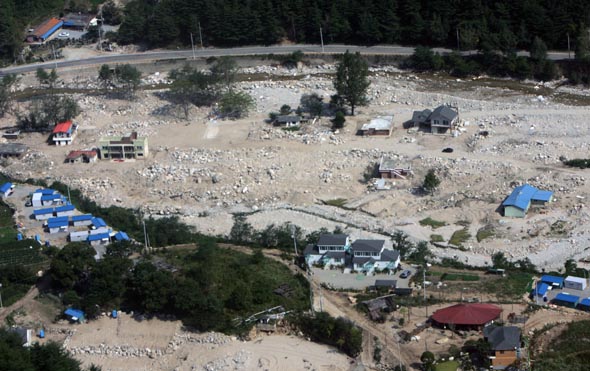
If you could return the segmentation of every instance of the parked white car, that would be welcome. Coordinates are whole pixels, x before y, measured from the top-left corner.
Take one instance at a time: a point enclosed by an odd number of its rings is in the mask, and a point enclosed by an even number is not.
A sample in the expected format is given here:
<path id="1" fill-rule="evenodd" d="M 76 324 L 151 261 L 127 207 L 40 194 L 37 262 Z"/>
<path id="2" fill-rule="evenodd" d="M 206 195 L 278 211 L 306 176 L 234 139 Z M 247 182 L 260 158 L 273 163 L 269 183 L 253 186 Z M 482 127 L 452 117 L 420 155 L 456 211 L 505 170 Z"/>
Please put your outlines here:
<path id="1" fill-rule="evenodd" d="M 58 34 L 58 38 L 67 38 L 71 35 L 67 32 L 62 32 Z"/>

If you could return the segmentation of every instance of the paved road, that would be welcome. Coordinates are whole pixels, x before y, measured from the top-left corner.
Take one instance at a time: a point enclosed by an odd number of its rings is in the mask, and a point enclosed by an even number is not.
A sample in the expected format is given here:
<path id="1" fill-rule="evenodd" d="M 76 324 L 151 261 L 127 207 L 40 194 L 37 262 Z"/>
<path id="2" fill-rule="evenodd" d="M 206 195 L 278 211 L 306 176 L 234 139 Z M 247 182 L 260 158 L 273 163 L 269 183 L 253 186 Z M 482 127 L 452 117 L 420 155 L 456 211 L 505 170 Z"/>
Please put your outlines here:
<path id="1" fill-rule="evenodd" d="M 348 45 L 327 45 L 323 48 L 317 45 L 289 45 L 287 46 L 256 46 L 233 48 L 218 48 L 196 49 L 193 53 L 197 57 L 241 56 L 271 54 L 287 54 L 299 50 L 305 53 L 341 54 L 347 50 L 364 54 L 396 55 L 405 56 L 411 55 L 414 51 L 414 47 L 392 46 L 372 46 L 368 47 Z M 155 60 L 192 58 L 193 50 L 183 50 L 156 51 L 127 54 L 107 54 L 100 56 L 83 59 L 38 63 L 0 69 L 0 76 L 11 73 L 16 74 L 31 72 L 40 67 L 45 68 L 58 68 L 98 65 L 108 63 L 128 63 Z M 568 58 L 568 52 L 549 52 L 548 58 L 555 60 Z M 442 54 L 451 53 L 452 49 L 434 48 L 433 50 Z M 528 55 L 528 52 L 520 52 L 519 55 Z M 464 55 L 471 52 L 463 52 Z"/>

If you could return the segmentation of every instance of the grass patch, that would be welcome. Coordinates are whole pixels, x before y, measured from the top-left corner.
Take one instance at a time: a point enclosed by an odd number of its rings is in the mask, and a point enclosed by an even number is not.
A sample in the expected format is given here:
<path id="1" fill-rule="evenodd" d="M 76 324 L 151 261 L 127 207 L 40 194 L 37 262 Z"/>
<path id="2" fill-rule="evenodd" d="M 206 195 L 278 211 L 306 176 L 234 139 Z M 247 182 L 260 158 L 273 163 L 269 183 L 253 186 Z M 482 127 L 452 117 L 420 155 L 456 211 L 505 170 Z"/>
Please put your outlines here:
<path id="1" fill-rule="evenodd" d="M 44 262 L 46 258 L 41 253 L 39 243 L 34 240 L 29 239 L 21 241 L 11 241 L 8 243 L 4 243 L 0 244 L 0 266 L 12 265 L 33 266 Z"/>
<path id="2" fill-rule="evenodd" d="M 435 243 L 440 242 L 444 242 L 444 237 L 443 239 L 442 235 L 436 234 L 431 234 L 430 237 L 430 241 Z"/>
<path id="3" fill-rule="evenodd" d="M 523 294 L 530 292 L 532 285 L 532 276 L 530 273 L 518 272 L 510 273 L 505 277 L 499 277 L 496 279 L 485 280 L 480 288 L 485 292 L 495 294 L 498 298 L 513 299 L 520 299 Z"/>
<path id="4" fill-rule="evenodd" d="M 298 126 L 292 126 L 290 127 L 284 127 L 281 129 L 285 131 L 292 132 L 299 131 L 300 129 L 300 127 Z"/>
<path id="5" fill-rule="evenodd" d="M 461 281 L 470 282 L 479 281 L 480 277 L 477 275 L 464 274 L 454 273 L 446 273 L 441 276 L 441 280 L 448 281 Z"/>
<path id="6" fill-rule="evenodd" d="M 420 220 L 419 223 L 422 226 L 429 226 L 434 229 L 436 229 L 447 225 L 447 223 L 442 221 L 438 221 L 431 218 L 432 217 L 427 217 L 427 218 Z"/>
<path id="7" fill-rule="evenodd" d="M 327 205 L 342 208 L 346 208 L 345 205 L 347 203 L 347 199 L 342 198 L 338 198 L 336 199 L 328 200 L 324 200 L 321 202 L 325 205 Z"/>
<path id="8" fill-rule="evenodd" d="M 459 362 L 454 360 L 452 361 L 448 361 L 436 364 L 435 367 L 435 371 L 457 371 L 457 370 L 459 366 Z"/>
<path id="9" fill-rule="evenodd" d="M 476 236 L 477 241 L 480 242 L 487 238 L 493 237 L 495 234 L 494 230 L 489 228 L 483 227 L 477 231 Z"/>
<path id="10" fill-rule="evenodd" d="M 454 232 L 449 241 L 449 244 L 457 246 L 462 246 L 462 244 L 468 240 L 471 236 L 467 228 L 464 228 L 455 232 Z"/>

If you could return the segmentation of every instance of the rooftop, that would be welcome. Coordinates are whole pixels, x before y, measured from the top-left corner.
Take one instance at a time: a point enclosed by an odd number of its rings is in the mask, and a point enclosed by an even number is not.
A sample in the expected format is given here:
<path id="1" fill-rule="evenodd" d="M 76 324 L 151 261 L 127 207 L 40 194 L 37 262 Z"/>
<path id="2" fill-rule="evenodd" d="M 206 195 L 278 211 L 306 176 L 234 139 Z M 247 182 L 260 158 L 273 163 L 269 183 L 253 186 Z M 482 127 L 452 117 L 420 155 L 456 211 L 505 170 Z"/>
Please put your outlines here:
<path id="1" fill-rule="evenodd" d="M 28 146 L 24 144 L 20 143 L 0 143 L 0 154 L 20 155 L 24 153 L 28 150 Z"/>
<path id="2" fill-rule="evenodd" d="M 522 210 L 526 210 L 532 200 L 538 201 L 542 201 L 547 202 L 551 200 L 553 193 L 549 191 L 542 191 L 528 184 L 524 184 L 515 188 L 512 193 L 508 196 L 502 204 L 504 206 L 512 206 Z"/>
<path id="3" fill-rule="evenodd" d="M 491 304 L 475 303 L 469 304 L 461 303 L 435 311 L 432 315 L 432 319 L 437 322 L 442 324 L 457 325 L 483 325 L 499 317 L 502 310 L 500 307 Z"/>
<path id="4" fill-rule="evenodd" d="M 458 115 L 458 113 L 450 107 L 446 105 L 441 105 L 434 110 L 429 117 L 429 119 L 435 118 L 438 116 L 445 120 L 450 121 L 454 120 Z"/>
<path id="5" fill-rule="evenodd" d="M 393 116 L 380 116 L 373 119 L 368 123 L 363 125 L 361 129 L 362 131 L 371 129 L 378 130 L 391 130 L 393 123 Z"/>
<path id="6" fill-rule="evenodd" d="M 300 122 L 301 121 L 301 117 L 296 115 L 281 115 L 276 118 L 276 121 L 280 123 L 296 122 Z"/>
<path id="7" fill-rule="evenodd" d="M 67 156 L 66 159 L 70 160 L 74 160 L 82 156 L 91 157 L 97 157 L 97 151 L 93 150 L 73 150 L 75 151 L 71 151 Z"/>
<path id="8" fill-rule="evenodd" d="M 564 302 L 566 303 L 570 303 L 574 304 L 577 303 L 580 298 L 577 296 L 562 292 L 562 293 L 557 294 L 554 299 L 556 301 Z"/>
<path id="9" fill-rule="evenodd" d="M 132 132 L 132 133 L 126 136 L 110 137 L 105 137 L 101 138 L 101 141 L 107 141 L 111 144 L 133 144 L 137 141 L 144 141 L 148 138 L 142 137 L 138 137 L 138 136 L 137 132 Z"/>
<path id="10" fill-rule="evenodd" d="M 0 191 L 1 193 L 5 193 L 10 190 L 13 186 L 12 183 L 8 182 L 6 183 L 5 183 L 1 186 L 0 187 Z"/>
<path id="11" fill-rule="evenodd" d="M 350 246 L 354 252 L 360 251 L 367 252 L 381 252 L 384 246 L 385 240 L 357 240 Z"/>
<path id="12" fill-rule="evenodd" d="M 51 18 L 45 21 L 35 28 L 31 35 L 33 35 L 40 38 L 53 28 L 61 24 L 63 22 L 62 21 L 56 18 Z"/>
<path id="13" fill-rule="evenodd" d="M 484 329 L 484 335 L 490 344 L 492 349 L 497 351 L 506 350 L 514 350 L 520 347 L 520 338 L 521 332 L 518 327 L 510 326 L 489 326 Z"/>
<path id="14" fill-rule="evenodd" d="M 64 134 L 71 134 L 73 126 L 73 125 L 72 121 L 64 121 L 66 122 L 57 123 L 52 132 L 54 134 L 59 134 L 57 133 Z"/>
<path id="15" fill-rule="evenodd" d="M 408 169 L 411 167 L 408 165 L 399 165 L 399 161 L 398 159 L 394 159 L 390 157 L 382 157 L 381 160 L 379 167 L 380 172 L 381 171 L 385 171 L 399 169 Z"/>
<path id="16" fill-rule="evenodd" d="M 89 235 L 87 240 L 90 241 L 97 241 L 106 239 L 110 239 L 110 234 L 108 233 L 100 233 L 102 234 Z"/>
<path id="17" fill-rule="evenodd" d="M 318 246 L 345 246 L 347 242 L 348 235 L 342 234 L 321 234 L 317 243 Z"/>

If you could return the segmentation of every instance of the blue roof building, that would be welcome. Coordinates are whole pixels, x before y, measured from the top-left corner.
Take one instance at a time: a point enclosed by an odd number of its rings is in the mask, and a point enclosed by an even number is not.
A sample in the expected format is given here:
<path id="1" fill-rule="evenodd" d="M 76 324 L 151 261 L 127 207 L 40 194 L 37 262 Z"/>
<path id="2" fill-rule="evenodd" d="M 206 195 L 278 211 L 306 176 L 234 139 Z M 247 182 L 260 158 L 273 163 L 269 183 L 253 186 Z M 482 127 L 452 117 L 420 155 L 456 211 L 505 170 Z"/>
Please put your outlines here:
<path id="1" fill-rule="evenodd" d="M 114 237 L 116 241 L 128 241 L 129 239 L 128 235 L 124 232 L 122 231 L 120 231 L 116 233 Z"/>
<path id="2" fill-rule="evenodd" d="M 58 213 L 63 212 L 76 210 L 75 209 L 74 205 L 68 204 L 66 205 L 65 205 L 55 208 L 55 212 Z"/>
<path id="3" fill-rule="evenodd" d="M 110 234 L 108 233 L 102 233 L 100 234 L 90 235 L 88 236 L 88 240 L 89 242 L 93 242 L 102 240 L 106 240 L 110 239 Z"/>
<path id="4" fill-rule="evenodd" d="M 553 300 L 554 304 L 575 308 L 577 304 L 581 297 L 561 292 Z"/>
<path id="5" fill-rule="evenodd" d="M 103 219 L 99 217 L 96 217 L 92 219 L 92 225 L 96 228 L 107 227 L 107 226 L 106 222 Z"/>
<path id="6" fill-rule="evenodd" d="M 39 209 L 33 210 L 33 215 L 36 220 L 44 220 L 48 219 L 52 217 L 54 213 L 54 208 L 46 208 L 42 209 Z"/>
<path id="7" fill-rule="evenodd" d="M 502 204 L 504 208 L 504 215 L 508 217 L 525 217 L 531 205 L 544 205 L 547 203 L 552 201 L 553 196 L 553 192 L 549 191 L 540 190 L 532 186 L 526 184 L 515 188 L 511 194 L 506 198 Z"/>
<path id="8" fill-rule="evenodd" d="M 590 298 L 583 298 L 578 304 L 578 308 L 583 310 L 590 311 Z"/>
<path id="9" fill-rule="evenodd" d="M 70 224 L 69 223 L 66 219 L 66 221 L 59 221 L 49 222 L 48 221 L 47 226 L 50 231 L 53 229 L 57 229 L 61 228 L 66 227 Z"/>
<path id="10" fill-rule="evenodd" d="M 71 218 L 72 222 L 90 221 L 94 218 L 92 214 L 83 214 L 85 215 L 80 215 L 72 216 Z"/>
<path id="11" fill-rule="evenodd" d="M 562 277 L 553 276 L 549 275 L 543 275 L 541 278 L 541 282 L 553 286 L 560 288 L 563 288 L 564 280 L 564 278 Z"/>
<path id="12" fill-rule="evenodd" d="M 58 192 L 52 189 L 38 189 L 33 193 L 41 193 L 43 195 L 51 195 L 56 193 Z"/>
<path id="13" fill-rule="evenodd" d="M 0 185 L 0 194 L 4 197 L 8 196 L 10 192 L 13 187 L 13 184 L 9 182 L 6 182 L 8 183 L 4 183 L 1 187 Z"/>
<path id="14" fill-rule="evenodd" d="M 535 295 L 541 297 L 545 297 L 549 289 L 549 285 L 548 284 L 544 282 L 540 282 L 539 284 L 538 282 L 534 290 L 533 288 L 531 295 L 532 293 L 533 297 Z"/>
<path id="15" fill-rule="evenodd" d="M 47 221 L 48 225 L 50 223 L 64 222 L 68 222 L 68 217 L 66 216 L 60 216 L 62 217 L 57 217 L 49 218 Z"/>
<path id="16" fill-rule="evenodd" d="M 69 308 L 64 311 L 64 313 L 69 319 L 73 321 L 77 321 L 81 322 L 85 320 L 85 313 L 81 310 L 70 308 Z"/>

